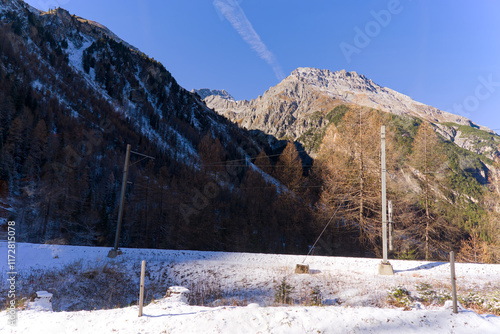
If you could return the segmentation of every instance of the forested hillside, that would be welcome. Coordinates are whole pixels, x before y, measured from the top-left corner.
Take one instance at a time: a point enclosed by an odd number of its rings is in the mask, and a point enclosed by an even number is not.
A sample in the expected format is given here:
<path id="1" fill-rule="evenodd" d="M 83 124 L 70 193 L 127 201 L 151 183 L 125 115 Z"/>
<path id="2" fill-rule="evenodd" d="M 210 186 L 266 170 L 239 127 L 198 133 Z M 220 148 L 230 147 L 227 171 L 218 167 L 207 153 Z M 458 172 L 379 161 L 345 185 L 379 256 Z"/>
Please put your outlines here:
<path id="1" fill-rule="evenodd" d="M 180 87 L 163 66 L 110 34 L 107 29 L 59 9 L 46 13 L 41 13 L 19 1 L 2 1 L 0 16 L 0 167 L 2 218 L 16 220 L 19 226 L 18 237 L 23 241 L 99 245 L 111 245 L 114 237 L 126 144 L 130 144 L 133 151 L 156 158 L 143 160 L 141 156 L 132 154 L 126 197 L 123 232 L 120 246 L 280 252 L 304 252 L 307 248 L 307 231 L 313 220 L 306 217 L 299 233 L 294 234 L 292 243 L 287 223 L 299 219 L 295 212 L 310 211 L 308 205 L 285 193 L 277 193 L 276 180 L 247 165 L 246 161 L 257 156 L 261 149 L 249 138 L 248 134 L 206 107 L 196 96 Z"/>
<path id="2" fill-rule="evenodd" d="M 330 124 L 323 139 L 316 162 L 322 172 L 324 187 L 320 201 L 327 217 L 339 207 L 332 233 L 337 236 L 349 231 L 358 233 L 362 243 L 380 251 L 381 220 L 380 173 L 380 126 L 387 126 L 387 146 L 388 200 L 393 201 L 395 229 L 394 252 L 399 257 L 434 259 L 445 258 L 447 252 L 460 250 L 460 259 L 487 262 L 498 261 L 499 232 L 498 207 L 498 162 L 491 162 L 490 170 L 483 164 L 484 157 L 464 150 L 437 134 L 432 123 L 411 117 L 394 115 L 359 106 L 344 107 L 333 109 L 336 121 Z"/>

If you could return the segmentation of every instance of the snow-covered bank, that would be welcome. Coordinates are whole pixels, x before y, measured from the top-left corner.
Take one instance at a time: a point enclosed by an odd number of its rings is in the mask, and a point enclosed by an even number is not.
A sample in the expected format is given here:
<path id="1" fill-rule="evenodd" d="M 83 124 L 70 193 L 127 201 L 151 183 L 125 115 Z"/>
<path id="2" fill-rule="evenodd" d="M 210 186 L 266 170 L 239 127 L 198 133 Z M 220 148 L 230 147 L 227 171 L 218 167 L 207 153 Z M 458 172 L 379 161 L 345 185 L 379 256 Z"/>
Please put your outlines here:
<path id="1" fill-rule="evenodd" d="M 6 311 L 0 312 L 0 333 L 29 333 L 283 333 L 375 333 L 379 332 L 500 333 L 500 317 L 463 310 L 456 315 L 443 305 L 416 303 L 409 312 L 387 304 L 388 289 L 403 286 L 416 296 L 419 284 L 428 284 L 435 290 L 446 294 L 450 287 L 450 268 L 447 262 L 435 262 L 391 260 L 396 273 L 393 277 L 376 275 L 379 259 L 326 257 L 237 253 L 133 249 L 123 249 L 123 254 L 115 259 L 106 258 L 110 248 L 28 244 L 18 243 L 16 262 L 20 289 L 31 292 L 30 287 L 54 293 L 54 310 L 84 309 L 88 311 L 66 312 L 39 312 L 28 310 L 18 312 L 18 327 L 8 327 Z M 458 292 L 464 295 L 471 292 L 485 293 L 500 293 L 500 265 L 489 265 L 456 263 Z M 146 299 L 149 304 L 144 309 L 145 317 L 137 318 L 137 306 L 102 310 L 99 304 L 71 303 L 67 299 L 83 299 L 114 298 L 129 293 L 129 301 L 121 307 L 137 300 L 140 260 L 147 260 Z M 174 285 L 184 286 L 199 294 L 207 294 L 198 300 L 212 307 L 181 304 L 162 298 L 168 287 Z M 277 287 L 284 278 L 293 289 L 291 296 L 297 306 L 276 306 L 274 298 Z M 320 292 L 323 306 L 306 306 L 313 288 Z M 310 265 L 311 274 L 294 274 L 295 265 L 304 262 Z M 5 283 L 7 269 L 5 260 L 1 267 L 0 279 Z M 1 252 L 7 255 L 7 243 L 0 243 Z M 26 281 L 26 277 L 35 278 L 41 281 Z M 118 290 L 123 285 L 130 285 L 129 289 Z M 108 292 L 116 287 L 115 295 Z M 45 280 L 44 273 L 52 278 Z M 109 283 L 109 277 L 117 280 Z"/>
<path id="2" fill-rule="evenodd" d="M 196 306 L 174 305 L 159 302 L 145 307 L 143 317 L 137 317 L 137 307 L 110 310 L 69 312 L 44 312 L 24 311 L 19 314 L 17 333 L 89 333 L 93 334 L 116 333 L 204 333 L 315 333 L 456 333 L 466 333 L 497 334 L 500 327 L 500 318 L 492 316 L 482 316 L 470 311 L 453 314 L 450 309 L 434 310 L 404 311 L 396 309 L 382 309 L 370 307 L 360 307 L 352 308 L 339 306 L 317 307 L 260 307 L 254 303 L 244 307 L 220 307 L 212 308 Z M 1 333 L 9 333 L 10 328 L 5 327 L 5 312 L 2 313 Z"/>

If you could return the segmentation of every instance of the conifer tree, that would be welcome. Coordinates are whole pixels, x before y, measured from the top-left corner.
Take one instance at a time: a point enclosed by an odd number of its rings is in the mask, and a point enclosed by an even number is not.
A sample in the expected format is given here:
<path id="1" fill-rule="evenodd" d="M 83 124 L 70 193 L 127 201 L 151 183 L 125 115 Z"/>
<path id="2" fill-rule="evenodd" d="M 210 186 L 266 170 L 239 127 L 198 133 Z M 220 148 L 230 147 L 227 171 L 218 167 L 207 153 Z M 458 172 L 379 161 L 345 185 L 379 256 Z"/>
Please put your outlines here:
<path id="1" fill-rule="evenodd" d="M 198 146 L 198 150 L 202 163 L 206 165 L 206 170 L 214 171 L 219 172 L 225 170 L 224 162 L 226 155 L 224 148 L 218 138 L 213 138 L 211 133 L 208 133 L 204 136 L 203 136 Z"/>
<path id="2" fill-rule="evenodd" d="M 26 170 L 27 174 L 33 177 L 39 174 L 42 166 L 41 165 L 43 154 L 47 144 L 47 129 L 45 121 L 42 118 L 37 124 L 33 132 L 30 145 L 30 152 L 29 152 L 26 164 Z"/>
<path id="3" fill-rule="evenodd" d="M 296 190 L 303 182 L 303 175 L 302 162 L 296 147 L 293 142 L 289 141 L 287 145 L 277 161 L 275 168 L 275 173 L 279 180 L 287 187 L 292 190 Z"/>
<path id="4" fill-rule="evenodd" d="M 320 149 L 318 160 L 321 165 L 324 183 L 324 190 L 321 196 L 321 201 L 326 209 L 325 216 L 330 217 L 335 210 L 339 208 L 337 215 L 344 226 L 344 230 L 349 230 L 359 235 L 360 242 L 367 247 L 378 251 L 379 246 L 377 241 L 380 235 L 381 225 L 380 151 L 380 127 L 383 121 L 376 111 L 366 108 L 358 107 L 348 110 L 337 128 L 333 123 L 327 130 Z M 387 147 L 391 147 L 391 133 L 390 129 L 387 133 Z M 387 149 L 388 162 L 392 161 L 390 149 Z"/>
<path id="5" fill-rule="evenodd" d="M 423 209 L 424 215 L 423 229 L 417 229 L 423 238 L 425 259 L 429 260 L 431 256 L 431 245 L 441 242 L 442 223 L 446 225 L 446 220 L 439 219 L 433 214 L 440 191 L 439 184 L 439 175 L 447 173 L 448 169 L 446 163 L 446 155 L 443 150 L 441 144 L 437 135 L 429 122 L 423 122 L 419 127 L 418 131 L 414 139 L 412 147 L 412 152 L 409 157 L 408 162 L 414 168 L 420 184 L 421 190 L 418 196 L 418 204 Z"/>
<path id="6" fill-rule="evenodd" d="M 257 156 L 254 163 L 257 167 L 266 173 L 270 175 L 272 174 L 272 167 L 270 159 L 269 159 L 264 150 L 261 150 L 259 154 Z"/>

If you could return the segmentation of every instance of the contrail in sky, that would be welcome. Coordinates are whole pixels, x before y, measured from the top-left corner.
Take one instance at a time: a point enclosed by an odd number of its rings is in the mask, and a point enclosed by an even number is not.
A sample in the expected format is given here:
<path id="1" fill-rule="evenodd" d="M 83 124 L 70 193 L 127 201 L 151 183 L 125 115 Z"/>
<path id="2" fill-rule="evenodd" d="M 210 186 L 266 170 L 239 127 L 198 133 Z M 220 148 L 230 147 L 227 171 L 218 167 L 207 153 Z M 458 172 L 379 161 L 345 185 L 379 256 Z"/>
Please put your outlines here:
<path id="1" fill-rule="evenodd" d="M 214 0 L 213 4 L 222 15 L 230 22 L 233 27 L 240 35 L 247 44 L 249 44 L 252 49 L 256 51 L 260 58 L 262 59 L 272 67 L 276 77 L 280 81 L 284 79 L 284 75 L 280 65 L 277 61 L 273 53 L 268 49 L 254 29 L 252 25 L 239 5 L 235 0 Z"/>

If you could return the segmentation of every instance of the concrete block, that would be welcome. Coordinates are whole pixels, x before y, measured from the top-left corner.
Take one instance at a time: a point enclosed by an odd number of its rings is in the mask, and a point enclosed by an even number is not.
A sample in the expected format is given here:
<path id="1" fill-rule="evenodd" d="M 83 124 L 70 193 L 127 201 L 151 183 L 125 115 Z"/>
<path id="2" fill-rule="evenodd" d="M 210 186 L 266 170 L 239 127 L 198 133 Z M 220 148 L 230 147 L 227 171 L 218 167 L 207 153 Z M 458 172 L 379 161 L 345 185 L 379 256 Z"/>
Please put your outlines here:
<path id="1" fill-rule="evenodd" d="M 383 263 L 383 262 L 379 264 L 378 269 L 378 274 L 381 275 L 394 275 L 394 271 L 392 266 L 389 262 L 385 263 Z"/>
<path id="2" fill-rule="evenodd" d="M 302 274 L 304 273 L 307 274 L 309 273 L 309 265 L 305 265 L 297 264 L 296 266 L 295 273 Z"/>

